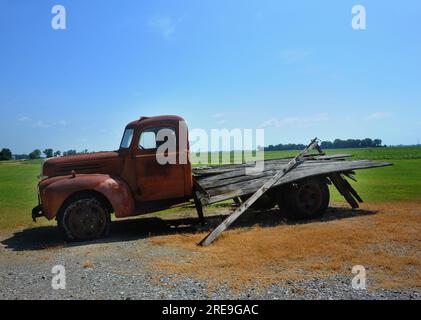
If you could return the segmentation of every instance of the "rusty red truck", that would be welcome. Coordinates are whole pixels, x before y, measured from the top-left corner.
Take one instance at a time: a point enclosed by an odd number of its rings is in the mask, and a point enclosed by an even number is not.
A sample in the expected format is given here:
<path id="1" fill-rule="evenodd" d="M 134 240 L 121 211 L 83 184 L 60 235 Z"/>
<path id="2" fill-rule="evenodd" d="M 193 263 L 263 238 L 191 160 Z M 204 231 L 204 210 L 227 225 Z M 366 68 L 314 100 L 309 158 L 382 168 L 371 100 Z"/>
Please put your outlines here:
<path id="1" fill-rule="evenodd" d="M 42 166 L 38 188 L 38 204 L 32 211 L 32 218 L 44 217 L 57 220 L 58 226 L 65 238 L 69 240 L 83 240 L 99 238 L 107 235 L 110 228 L 112 213 L 117 218 L 124 218 L 167 209 L 176 206 L 194 202 L 200 218 L 203 222 L 203 210 L 202 206 L 231 199 L 240 204 L 252 195 L 269 179 L 285 166 L 291 159 L 264 160 L 264 169 L 260 174 L 249 175 L 245 174 L 246 169 L 256 164 L 250 163 L 192 168 L 189 158 L 190 151 L 184 119 L 178 116 L 157 116 L 153 117 L 143 117 L 126 125 L 119 150 L 111 152 L 102 152 L 47 159 Z M 353 207 L 357 207 L 361 199 L 345 177 L 354 179 L 354 170 L 385 166 L 390 164 L 364 160 L 344 161 L 350 155 L 344 154 L 327 156 L 320 151 L 318 155 L 306 155 L 300 158 L 299 166 L 285 174 L 260 196 L 252 206 L 269 208 L 277 205 L 286 212 L 290 218 L 309 218 L 322 215 L 329 204 L 329 184 L 333 184 Z M 157 160 L 158 152 L 168 152 L 159 150 L 163 140 L 157 139 L 159 131 L 164 129 L 174 136 L 176 143 L 175 154 L 177 161 L 173 163 L 162 163 Z"/>

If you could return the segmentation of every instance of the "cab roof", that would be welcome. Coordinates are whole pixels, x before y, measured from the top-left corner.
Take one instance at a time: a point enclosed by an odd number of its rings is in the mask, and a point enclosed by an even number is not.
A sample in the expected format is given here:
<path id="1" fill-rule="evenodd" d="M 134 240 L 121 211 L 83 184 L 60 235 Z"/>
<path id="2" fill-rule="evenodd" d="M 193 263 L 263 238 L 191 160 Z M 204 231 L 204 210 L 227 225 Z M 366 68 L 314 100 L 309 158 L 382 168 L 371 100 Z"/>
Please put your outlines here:
<path id="1" fill-rule="evenodd" d="M 125 127 L 136 127 L 140 125 L 146 125 L 150 123 L 164 122 L 169 121 L 185 121 L 182 117 L 175 115 L 163 115 L 159 116 L 147 117 L 143 116 L 141 117 L 137 120 L 131 122 Z"/>

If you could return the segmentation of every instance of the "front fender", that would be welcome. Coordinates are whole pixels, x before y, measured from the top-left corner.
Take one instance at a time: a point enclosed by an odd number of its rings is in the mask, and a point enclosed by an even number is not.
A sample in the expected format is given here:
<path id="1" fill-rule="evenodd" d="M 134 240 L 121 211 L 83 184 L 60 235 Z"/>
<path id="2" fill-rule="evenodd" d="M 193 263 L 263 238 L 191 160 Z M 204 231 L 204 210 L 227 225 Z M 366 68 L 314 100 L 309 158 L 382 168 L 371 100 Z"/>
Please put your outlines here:
<path id="1" fill-rule="evenodd" d="M 134 201 L 129 187 L 126 182 L 118 178 L 105 174 L 78 174 L 74 176 L 64 176 L 47 179 L 40 182 L 39 187 L 39 194 L 44 214 L 47 219 L 53 219 L 56 215 L 66 200 L 71 196 L 76 193 L 84 191 L 94 191 L 99 193 L 105 197 L 111 204 L 115 213 L 116 217 L 127 217 L 132 215 L 134 211 Z"/>

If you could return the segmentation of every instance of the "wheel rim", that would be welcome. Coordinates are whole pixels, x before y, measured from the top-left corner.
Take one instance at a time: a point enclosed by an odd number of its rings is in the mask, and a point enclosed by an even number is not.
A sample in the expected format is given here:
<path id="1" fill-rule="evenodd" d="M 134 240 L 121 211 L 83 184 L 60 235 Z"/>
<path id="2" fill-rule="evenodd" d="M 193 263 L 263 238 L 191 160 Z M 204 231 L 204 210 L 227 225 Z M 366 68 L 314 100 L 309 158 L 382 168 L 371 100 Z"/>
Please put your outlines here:
<path id="1" fill-rule="evenodd" d="M 71 209 L 68 216 L 68 225 L 71 233 L 79 239 L 87 239 L 100 237 L 103 232 L 106 225 L 106 218 L 103 210 L 101 206 L 95 203 L 85 203 L 77 206 Z"/>
<path id="2" fill-rule="evenodd" d="M 303 213 L 309 216 L 315 213 L 319 209 L 322 204 L 322 197 L 323 199 L 322 191 L 318 185 L 314 184 L 306 183 L 300 187 L 298 194 L 298 205 Z"/>

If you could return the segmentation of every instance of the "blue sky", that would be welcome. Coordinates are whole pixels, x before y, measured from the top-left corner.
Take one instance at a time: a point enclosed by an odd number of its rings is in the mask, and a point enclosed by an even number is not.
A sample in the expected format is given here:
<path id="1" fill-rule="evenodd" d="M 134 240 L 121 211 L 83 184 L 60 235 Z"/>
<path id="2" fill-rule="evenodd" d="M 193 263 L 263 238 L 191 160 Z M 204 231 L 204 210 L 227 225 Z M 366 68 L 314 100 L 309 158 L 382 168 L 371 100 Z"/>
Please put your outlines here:
<path id="1" fill-rule="evenodd" d="M 1 0 L 0 5 L 0 113 L 1 117 L 0 146 L 11 148 L 14 153 L 29 152 L 36 148 L 110 150 L 117 148 L 126 123 L 142 115 L 177 114 L 185 118 L 191 128 L 265 128 L 265 144 L 296 142 L 304 143 L 315 136 L 325 140 L 337 138 L 381 138 L 386 144 L 415 144 L 421 136 L 421 1 L 354 1 L 202 0 L 134 1 L 68 0 L 47 1 Z M 52 30 L 51 25 L 51 9 L 56 3 L 66 7 L 67 30 Z M 363 4 L 367 11 L 367 30 L 351 29 L 352 5 Z"/>

